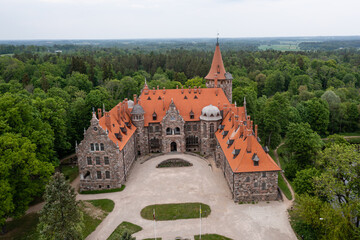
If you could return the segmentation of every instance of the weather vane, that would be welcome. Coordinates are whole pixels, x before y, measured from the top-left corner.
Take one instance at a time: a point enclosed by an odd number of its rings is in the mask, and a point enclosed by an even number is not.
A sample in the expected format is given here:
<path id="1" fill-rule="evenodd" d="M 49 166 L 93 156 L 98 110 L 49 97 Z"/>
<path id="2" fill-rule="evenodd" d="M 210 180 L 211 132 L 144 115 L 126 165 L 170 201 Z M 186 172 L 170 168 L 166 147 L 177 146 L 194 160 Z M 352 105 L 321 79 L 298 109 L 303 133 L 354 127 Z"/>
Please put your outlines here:
<path id="1" fill-rule="evenodd" d="M 217 33 L 217 44 L 219 44 L 219 33 Z"/>

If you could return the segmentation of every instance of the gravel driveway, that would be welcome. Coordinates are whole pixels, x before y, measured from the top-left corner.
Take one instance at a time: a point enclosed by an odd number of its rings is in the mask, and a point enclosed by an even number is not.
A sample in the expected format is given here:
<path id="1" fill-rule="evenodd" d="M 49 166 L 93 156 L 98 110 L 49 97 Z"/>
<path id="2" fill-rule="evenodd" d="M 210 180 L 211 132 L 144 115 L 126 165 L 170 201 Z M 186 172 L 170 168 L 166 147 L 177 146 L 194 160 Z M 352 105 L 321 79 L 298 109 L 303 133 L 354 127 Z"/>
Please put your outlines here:
<path id="1" fill-rule="evenodd" d="M 154 237 L 153 221 L 141 219 L 140 212 L 143 207 L 153 204 L 191 202 L 201 202 L 209 205 L 212 211 L 209 217 L 202 220 L 202 233 L 215 233 L 229 237 L 235 240 L 240 239 L 262 240 L 271 239 L 281 240 L 296 239 L 288 220 L 286 205 L 282 202 L 263 202 L 256 204 L 235 204 L 231 198 L 231 193 L 220 170 L 215 167 L 212 160 L 206 160 L 187 154 L 169 154 L 153 158 L 141 164 L 140 160 L 136 162 L 123 192 L 91 195 L 78 195 L 78 199 L 84 200 L 108 198 L 115 202 L 115 208 L 87 239 L 106 239 L 123 220 L 142 226 L 143 230 L 133 235 L 138 239 Z M 172 240 L 179 236 L 193 239 L 193 236 L 199 234 L 200 228 L 200 219 L 190 220 L 162 221 L 157 222 L 157 237 L 162 237 L 163 240 Z M 172 168 L 156 168 L 156 165 L 165 160 L 172 157 L 184 159 L 192 163 L 192 167 Z"/>

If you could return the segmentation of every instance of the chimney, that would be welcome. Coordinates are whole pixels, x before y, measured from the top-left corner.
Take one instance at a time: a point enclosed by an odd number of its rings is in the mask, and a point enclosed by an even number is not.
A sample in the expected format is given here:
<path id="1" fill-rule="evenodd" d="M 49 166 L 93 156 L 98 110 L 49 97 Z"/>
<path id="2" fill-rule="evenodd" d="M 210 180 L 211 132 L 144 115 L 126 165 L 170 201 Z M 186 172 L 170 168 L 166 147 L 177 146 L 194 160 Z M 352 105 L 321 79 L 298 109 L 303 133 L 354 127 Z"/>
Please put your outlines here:
<path id="1" fill-rule="evenodd" d="M 235 117 L 235 130 L 237 130 L 239 125 L 239 119 L 237 114 Z"/>
<path id="2" fill-rule="evenodd" d="M 227 106 L 227 104 L 224 104 L 224 106 L 223 110 L 224 116 L 222 117 L 225 117 L 226 116 L 228 111 Z"/>
<path id="3" fill-rule="evenodd" d="M 194 93 L 197 93 L 197 88 L 198 87 L 194 86 Z"/>
<path id="4" fill-rule="evenodd" d="M 255 125 L 255 138 L 258 139 L 258 125 Z"/>
<path id="5" fill-rule="evenodd" d="M 231 112 L 231 117 L 232 127 L 234 126 L 235 118 L 234 120 L 235 116 L 233 112 Z"/>
<path id="6" fill-rule="evenodd" d="M 178 85 L 176 85 L 176 89 L 178 89 Z"/>
<path id="7" fill-rule="evenodd" d="M 109 112 L 105 112 L 105 124 L 107 128 L 111 131 L 111 124 L 110 113 Z"/>
<path id="8" fill-rule="evenodd" d="M 198 89 L 199 94 L 201 94 L 201 86 L 199 86 Z"/>
<path id="9" fill-rule="evenodd" d="M 133 96 L 134 101 L 134 105 L 138 104 L 137 103 L 137 95 L 135 93 Z"/>
<path id="10" fill-rule="evenodd" d="M 166 92 L 165 87 L 163 87 L 163 94 L 167 93 Z"/>
<path id="11" fill-rule="evenodd" d="M 101 108 L 98 108 L 98 118 L 99 120 L 102 116 Z"/>
<path id="12" fill-rule="evenodd" d="M 183 94 L 184 93 L 184 89 L 182 85 L 181 87 L 181 93 Z"/>
<path id="13" fill-rule="evenodd" d="M 242 112 L 242 116 L 241 119 L 242 121 L 246 121 L 245 114 L 245 112 Z"/>
<path id="14" fill-rule="evenodd" d="M 165 104 L 164 97 L 162 97 L 163 109 L 164 112 L 165 110 Z"/>
<path id="15" fill-rule="evenodd" d="M 217 97 L 218 95 L 218 88 L 215 88 L 215 93 Z"/>
<path id="16" fill-rule="evenodd" d="M 242 120 L 240 123 L 240 137 L 244 135 L 244 126 Z"/>
<path id="17" fill-rule="evenodd" d="M 189 93 L 191 93 L 191 89 L 190 85 L 188 89 Z"/>
<path id="18" fill-rule="evenodd" d="M 247 139 L 247 152 L 250 153 L 252 149 L 252 144 L 251 139 L 252 141 L 251 134 L 251 133 L 248 129 L 247 133 L 248 131 L 247 136 L 248 136 Z"/>
<path id="19" fill-rule="evenodd" d="M 123 103 L 117 105 L 117 112 L 118 122 L 120 125 L 121 113 L 121 106 L 119 106 Z"/>
<path id="20" fill-rule="evenodd" d="M 156 91 L 154 86 L 153 89 L 153 95 L 155 95 Z"/>
<path id="21" fill-rule="evenodd" d="M 159 85 L 157 85 L 157 90 L 159 90 Z"/>

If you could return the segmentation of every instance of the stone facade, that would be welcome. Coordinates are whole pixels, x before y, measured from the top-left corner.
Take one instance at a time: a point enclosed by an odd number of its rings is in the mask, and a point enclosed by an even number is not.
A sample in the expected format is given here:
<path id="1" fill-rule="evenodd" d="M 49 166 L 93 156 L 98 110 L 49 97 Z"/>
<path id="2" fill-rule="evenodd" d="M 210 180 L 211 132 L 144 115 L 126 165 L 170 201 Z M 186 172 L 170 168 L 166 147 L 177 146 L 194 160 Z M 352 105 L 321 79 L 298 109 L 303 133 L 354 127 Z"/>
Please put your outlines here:
<path id="1" fill-rule="evenodd" d="M 126 178 L 135 160 L 135 151 L 134 147 L 135 139 L 133 135 L 125 146 L 121 151 L 120 151 L 113 141 L 108 138 L 107 133 L 99 124 L 98 119 L 93 115 L 90 126 L 84 133 L 84 139 L 79 145 L 76 150 L 77 154 L 80 178 L 80 191 L 89 190 L 98 190 L 112 188 L 119 188 L 126 180 Z"/>
<path id="2" fill-rule="evenodd" d="M 223 89 L 224 92 L 230 103 L 232 103 L 232 77 L 230 78 L 229 76 L 229 79 L 223 80 L 217 80 L 217 87 Z M 215 80 L 207 80 L 206 83 L 206 87 L 209 88 L 214 88 L 215 86 Z"/>
<path id="3" fill-rule="evenodd" d="M 268 201 L 272 201 L 277 200 L 278 194 L 278 171 L 260 172 L 256 172 L 234 173 L 230 167 L 228 162 L 221 148 L 219 146 L 216 150 L 216 166 L 220 168 L 223 172 L 224 176 L 233 195 L 234 202 Z"/>

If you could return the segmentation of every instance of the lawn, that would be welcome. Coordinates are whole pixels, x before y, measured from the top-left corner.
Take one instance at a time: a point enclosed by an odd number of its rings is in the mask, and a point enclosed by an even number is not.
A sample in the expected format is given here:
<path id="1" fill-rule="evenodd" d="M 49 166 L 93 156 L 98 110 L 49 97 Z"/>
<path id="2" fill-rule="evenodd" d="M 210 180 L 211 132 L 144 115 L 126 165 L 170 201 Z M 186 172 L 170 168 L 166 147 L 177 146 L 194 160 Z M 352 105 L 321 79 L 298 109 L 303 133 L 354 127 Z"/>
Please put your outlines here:
<path id="1" fill-rule="evenodd" d="M 97 194 L 106 193 L 119 192 L 124 190 L 125 189 L 125 185 L 123 185 L 119 188 L 111 189 L 98 190 L 88 191 L 81 191 L 80 194 Z"/>
<path id="2" fill-rule="evenodd" d="M 211 214 L 211 210 L 209 206 L 205 204 L 196 202 L 197 203 L 189 203 L 169 204 L 149 205 L 141 210 L 141 216 L 148 220 L 153 220 L 153 210 L 155 209 L 156 216 L 156 220 L 161 221 L 170 220 L 185 219 L 200 218 L 200 203 L 201 205 L 202 213 L 202 217 L 206 217 Z"/>
<path id="3" fill-rule="evenodd" d="M 61 171 L 64 175 L 66 179 L 68 179 L 70 183 L 74 180 L 75 180 L 79 173 L 78 166 L 66 165 L 61 165 L 60 167 Z"/>
<path id="4" fill-rule="evenodd" d="M 292 195 L 288 187 L 288 186 L 282 176 L 280 172 L 278 174 L 278 185 L 281 190 L 284 194 L 288 200 L 292 200 Z"/>
<path id="5" fill-rule="evenodd" d="M 124 231 L 126 231 L 130 233 L 131 234 L 133 234 L 142 230 L 142 227 L 139 226 L 131 223 L 129 222 L 124 221 L 119 225 L 118 226 L 109 237 L 108 240 L 116 240 L 120 239 L 121 236 Z"/>
<path id="6" fill-rule="evenodd" d="M 37 225 L 39 221 L 39 214 L 35 213 L 31 213 L 22 217 L 22 218 L 11 221 L 7 224 L 7 230 L 8 232 L 4 235 L 0 235 L 0 240 L 10 239 L 17 240 L 35 240 L 39 239 L 39 234 L 37 231 Z M 105 199 L 86 201 L 92 204 L 94 208 L 90 210 L 100 209 L 101 215 L 95 217 L 87 211 L 85 209 L 84 202 L 82 205 L 82 209 L 84 221 L 85 228 L 83 230 L 83 238 L 85 239 L 89 234 L 93 232 L 106 216 L 110 212 L 111 212 L 114 206 L 114 202 L 112 200 Z"/>
<path id="7" fill-rule="evenodd" d="M 205 234 L 201 236 L 201 239 L 204 240 L 231 240 L 233 239 L 227 238 L 227 237 L 216 234 Z M 196 235 L 194 236 L 195 240 L 199 240 L 200 239 L 199 235 Z"/>

